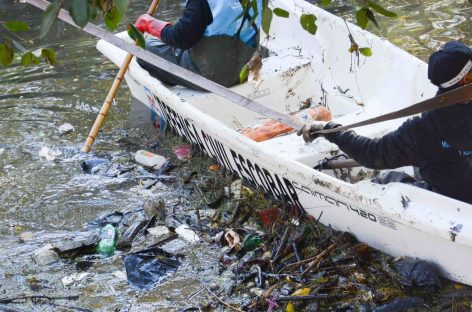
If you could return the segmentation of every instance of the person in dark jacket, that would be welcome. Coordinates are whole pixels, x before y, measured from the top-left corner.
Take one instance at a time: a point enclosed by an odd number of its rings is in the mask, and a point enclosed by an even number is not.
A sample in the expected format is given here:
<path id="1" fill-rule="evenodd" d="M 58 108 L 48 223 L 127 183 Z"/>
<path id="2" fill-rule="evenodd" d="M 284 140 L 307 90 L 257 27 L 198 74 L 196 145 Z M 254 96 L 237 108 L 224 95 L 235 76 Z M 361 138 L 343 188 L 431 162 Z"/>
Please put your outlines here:
<path id="1" fill-rule="evenodd" d="M 146 49 L 173 63 L 223 85 L 228 86 L 236 84 L 239 80 L 239 73 L 244 64 L 248 62 L 258 44 L 261 21 L 262 0 L 255 1 L 257 8 L 252 7 L 245 11 L 240 0 L 188 0 L 182 17 L 174 24 L 156 19 L 147 14 L 140 16 L 135 24 L 140 31 L 152 34 L 155 38 L 146 40 Z M 138 59 L 140 66 L 149 71 L 151 75 L 168 84 L 188 86 L 193 88 L 197 87 L 181 78 L 165 72 L 153 65 Z"/>
<path id="2" fill-rule="evenodd" d="M 338 145 L 341 150 L 365 167 L 376 169 L 391 169 L 406 166 L 414 166 L 419 168 L 420 177 L 436 192 L 472 204 L 472 100 L 427 112 L 418 117 L 409 118 L 396 130 L 381 137 L 373 139 L 358 135 L 353 131 L 342 131 L 323 135 L 326 139 Z M 453 41 L 445 44 L 441 49 L 430 56 L 428 66 L 428 77 L 432 83 L 439 87 L 437 95 L 472 83 L 472 49 L 457 41 Z M 316 122 L 299 130 L 298 135 L 303 135 L 304 141 L 311 142 L 320 135 L 316 131 L 342 126 L 335 123 Z"/>

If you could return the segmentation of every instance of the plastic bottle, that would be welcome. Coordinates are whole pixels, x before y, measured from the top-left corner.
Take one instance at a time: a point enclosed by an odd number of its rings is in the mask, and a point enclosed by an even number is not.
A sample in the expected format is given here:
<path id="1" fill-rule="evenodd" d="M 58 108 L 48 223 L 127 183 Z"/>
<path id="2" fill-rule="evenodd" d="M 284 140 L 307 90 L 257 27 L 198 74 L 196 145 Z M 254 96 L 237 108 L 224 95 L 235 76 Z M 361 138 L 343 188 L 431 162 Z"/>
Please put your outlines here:
<path id="1" fill-rule="evenodd" d="M 105 225 L 100 231 L 100 240 L 97 247 L 97 252 L 103 255 L 104 255 L 108 256 L 113 254 L 114 253 L 116 249 L 117 239 L 118 234 L 116 229 L 113 225 L 109 224 Z"/>
<path id="2" fill-rule="evenodd" d="M 166 161 L 166 158 L 162 156 L 146 151 L 142 150 L 138 150 L 135 155 L 135 160 L 139 163 L 145 166 L 152 167 L 156 168 L 157 169 L 161 167 Z"/>

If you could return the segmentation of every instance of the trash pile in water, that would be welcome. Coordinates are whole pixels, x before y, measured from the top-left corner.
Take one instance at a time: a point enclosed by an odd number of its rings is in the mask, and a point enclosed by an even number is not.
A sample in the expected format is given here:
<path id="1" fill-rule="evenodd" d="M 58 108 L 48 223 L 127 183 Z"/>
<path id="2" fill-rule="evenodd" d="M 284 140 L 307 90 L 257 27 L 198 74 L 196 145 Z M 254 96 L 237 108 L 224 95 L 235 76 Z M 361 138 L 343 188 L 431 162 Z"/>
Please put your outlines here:
<path id="1" fill-rule="evenodd" d="M 431 298 L 441 287 L 441 282 L 433 267 L 425 261 L 410 258 L 394 259 L 385 255 L 358 241 L 348 233 L 338 232 L 319 223 L 321 216 L 317 219 L 307 215 L 290 206 L 285 207 L 244 186 L 239 179 L 231 184 L 231 205 L 219 204 L 213 217 L 195 226 L 204 233 L 213 237 L 213 242 L 222 247 L 220 261 L 222 274 L 232 275 L 232 282 L 222 285 L 216 292 L 205 288 L 215 300 L 213 307 L 220 305 L 235 311 L 399 311 L 414 308 L 425 308 L 432 303 Z"/>
<path id="2" fill-rule="evenodd" d="M 117 270 L 112 274 L 126 282 L 129 288 L 146 291 L 158 287 L 178 271 L 186 260 L 184 255 L 167 250 L 163 247 L 177 238 L 186 242 L 188 250 L 204 244 L 219 251 L 218 273 L 221 277 L 221 283 L 208 283 L 202 278 L 200 287 L 187 298 L 188 306 L 175 308 L 182 311 L 378 311 L 429 310 L 432 306 L 459 311 L 470 308 L 471 295 L 467 287 L 440 279 L 431 265 L 423 260 L 407 258 L 394 259 L 358 241 L 348 233 L 339 232 L 321 224 L 323 215 L 314 218 L 293 207 L 272 199 L 252 188 L 217 164 L 208 165 L 204 168 L 191 167 L 192 151 L 189 145 L 179 145 L 172 148 L 172 159 L 142 150 L 136 152 L 135 161 L 144 167 L 124 163 L 118 164 L 106 158 L 93 158 L 82 161 L 81 166 L 84 173 L 113 177 L 131 175 L 139 181 L 141 189 L 153 192 L 166 185 L 186 195 L 190 205 L 181 205 L 182 198 L 161 195 L 144 201 L 143 205 L 133 210 L 106 212 L 85 226 L 85 230 L 72 239 L 45 245 L 34 252 L 33 259 L 39 265 L 46 266 L 59 261 L 70 261 L 75 264 L 76 272 L 62 278 L 64 287 L 86 282 L 90 275 L 89 268 L 109 257 Z M 33 240 L 35 233 L 23 232 L 19 236 L 22 242 Z M 0 305 L 15 302 L 16 298 L 0 298 Z"/>

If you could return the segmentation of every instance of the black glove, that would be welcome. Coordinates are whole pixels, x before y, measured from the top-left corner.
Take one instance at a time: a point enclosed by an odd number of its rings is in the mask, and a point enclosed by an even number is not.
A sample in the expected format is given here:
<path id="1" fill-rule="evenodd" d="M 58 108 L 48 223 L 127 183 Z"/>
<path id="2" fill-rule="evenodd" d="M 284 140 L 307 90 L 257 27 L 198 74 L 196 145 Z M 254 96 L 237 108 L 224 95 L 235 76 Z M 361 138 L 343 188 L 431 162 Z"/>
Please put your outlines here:
<path id="1" fill-rule="evenodd" d="M 319 131 L 324 130 L 325 126 L 326 126 L 327 122 L 321 121 L 313 121 L 313 122 L 309 124 L 305 124 L 297 133 L 298 136 L 302 136 L 305 142 L 312 142 L 317 138 L 321 136 L 323 136 L 323 134 L 319 134 L 315 132 Z"/>

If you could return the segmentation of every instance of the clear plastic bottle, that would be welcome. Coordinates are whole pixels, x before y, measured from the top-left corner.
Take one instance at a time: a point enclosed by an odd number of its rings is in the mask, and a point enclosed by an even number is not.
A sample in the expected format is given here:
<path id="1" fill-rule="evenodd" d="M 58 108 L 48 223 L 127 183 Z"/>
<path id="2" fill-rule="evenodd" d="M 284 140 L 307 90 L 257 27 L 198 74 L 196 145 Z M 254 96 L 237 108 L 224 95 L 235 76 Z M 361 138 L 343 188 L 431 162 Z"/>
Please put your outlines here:
<path id="1" fill-rule="evenodd" d="M 97 247 L 97 252 L 103 255 L 109 256 L 113 254 L 115 252 L 116 248 L 118 234 L 117 230 L 113 225 L 109 224 L 105 225 L 100 231 L 100 240 Z"/>

